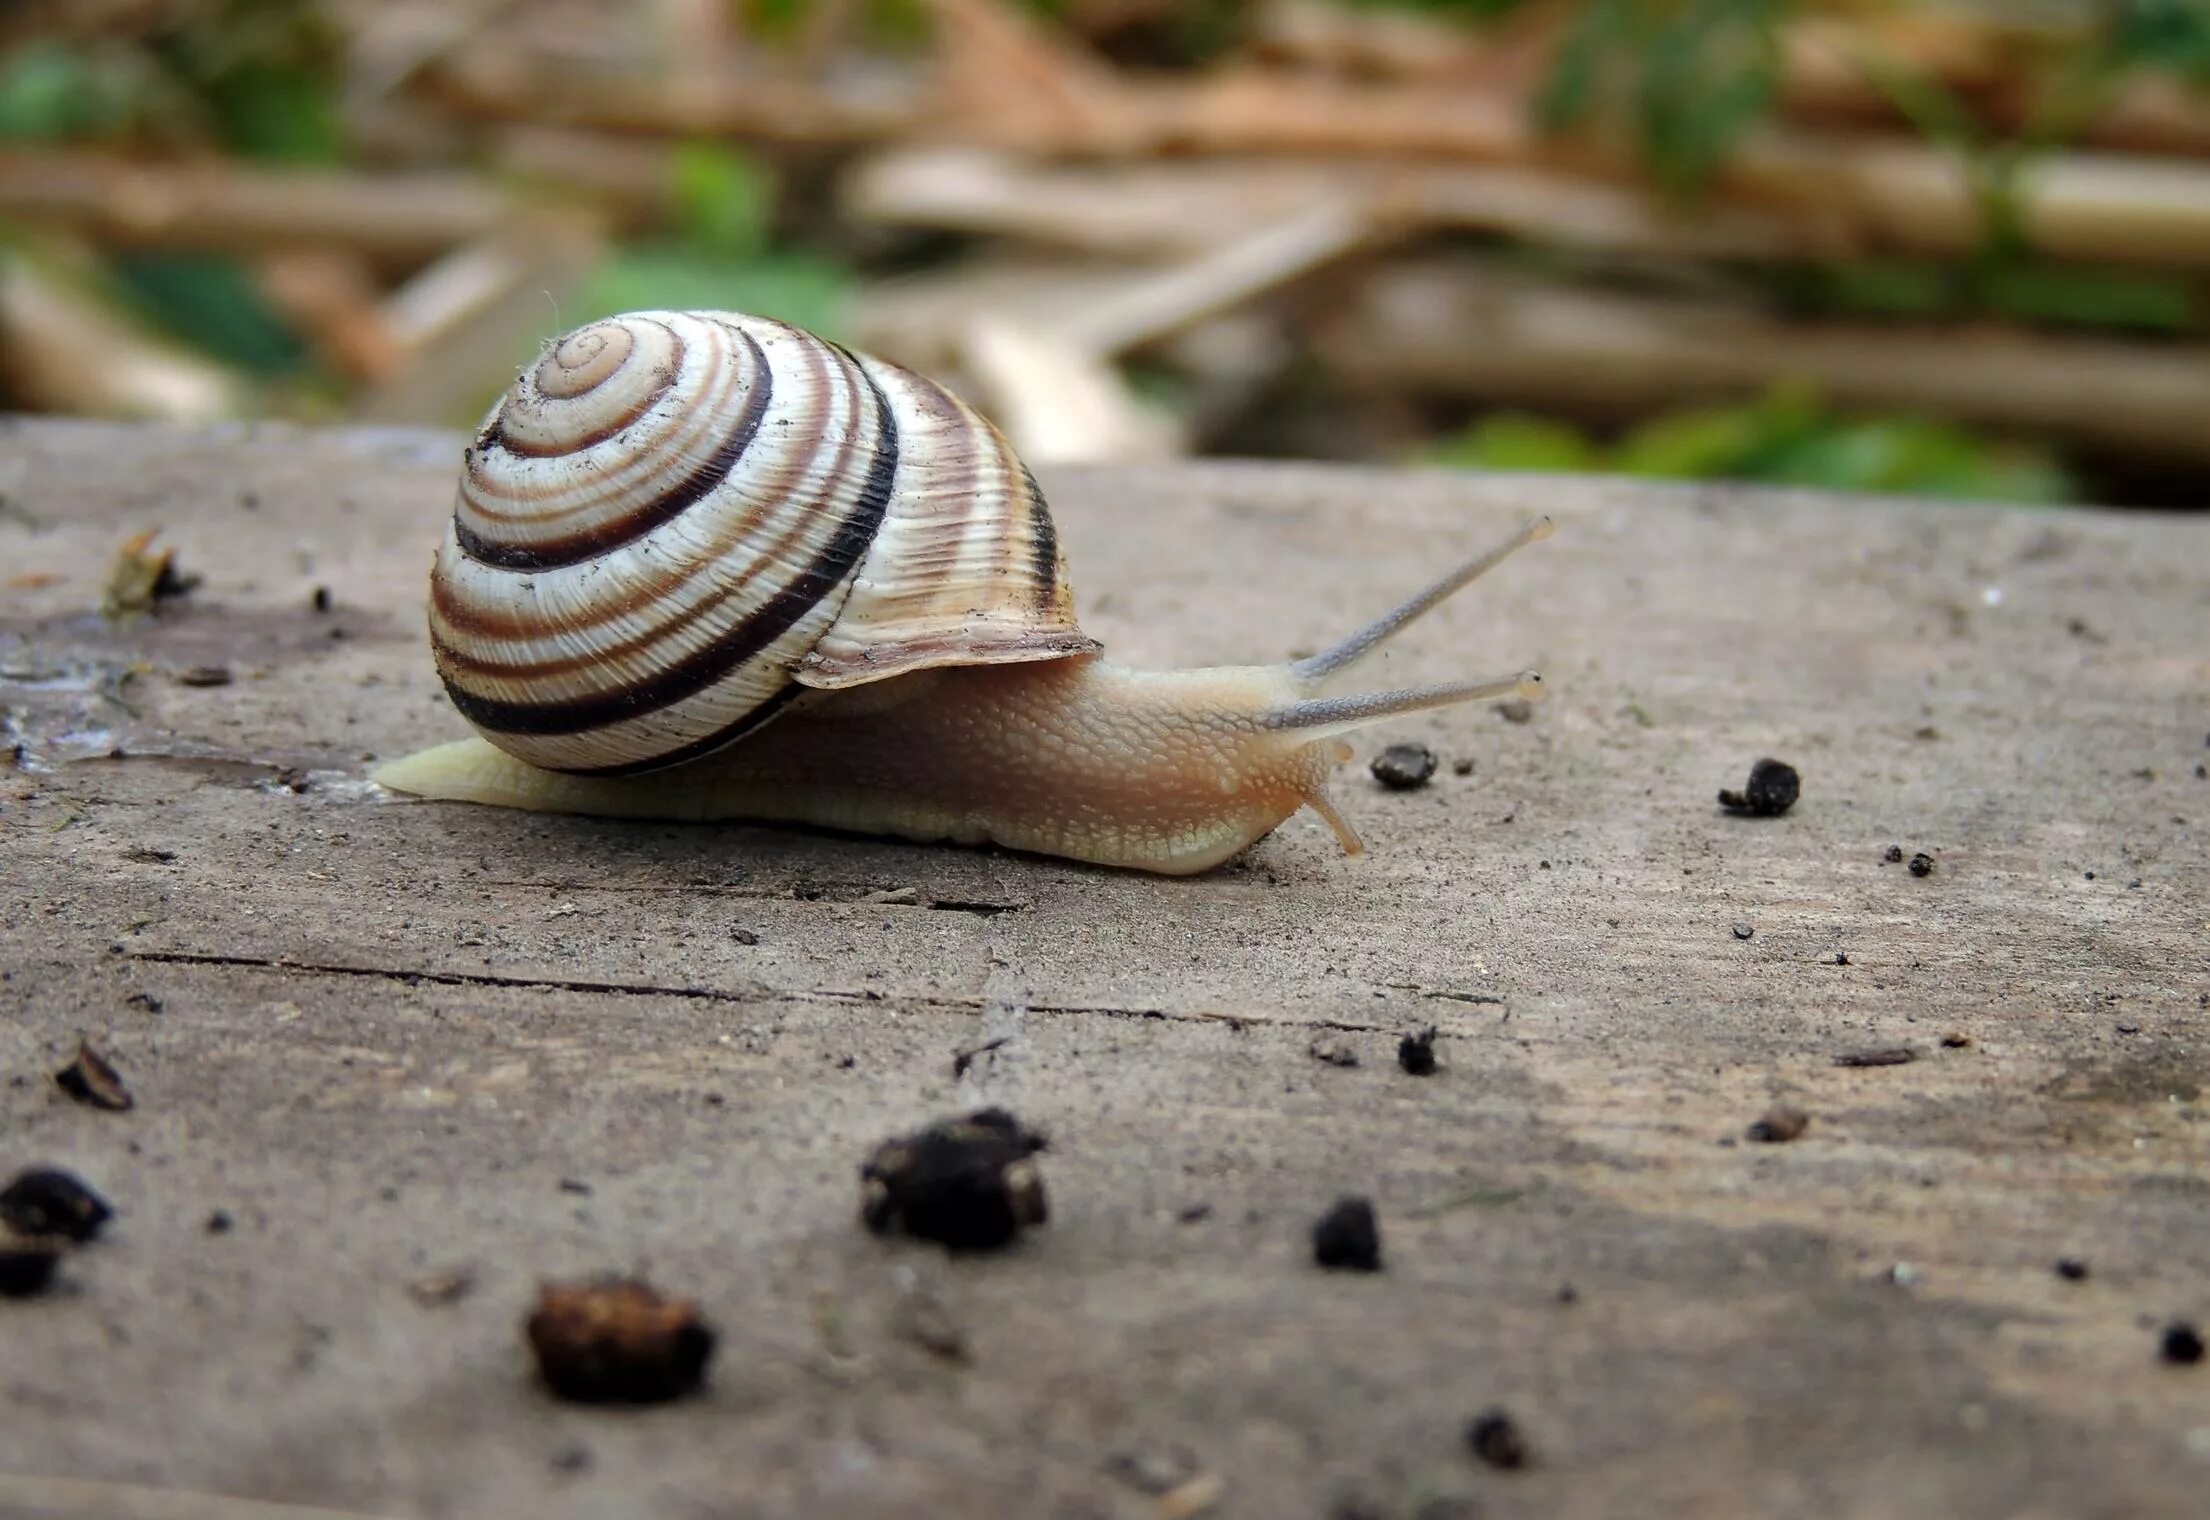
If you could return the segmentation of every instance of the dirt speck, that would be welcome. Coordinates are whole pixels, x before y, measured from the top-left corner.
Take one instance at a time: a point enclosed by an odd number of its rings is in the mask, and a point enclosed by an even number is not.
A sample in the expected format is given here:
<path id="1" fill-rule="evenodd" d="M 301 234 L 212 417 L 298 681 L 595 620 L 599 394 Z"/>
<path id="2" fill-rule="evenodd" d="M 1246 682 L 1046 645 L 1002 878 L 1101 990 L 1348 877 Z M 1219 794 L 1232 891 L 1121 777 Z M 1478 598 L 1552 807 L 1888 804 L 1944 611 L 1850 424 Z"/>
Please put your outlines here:
<path id="1" fill-rule="evenodd" d="M 1896 1066 L 1911 1063 L 1918 1059 L 1918 1052 L 1910 1047 L 1897 1046 L 1866 1049 L 1836 1054 L 1833 1058 L 1834 1066 L 1846 1068 L 1866 1068 Z"/>
<path id="2" fill-rule="evenodd" d="M 1917 852 L 1912 855 L 1907 864 L 1907 869 L 1912 876 L 1922 878 L 1931 874 L 1936 866 L 1933 858 L 1925 852 Z"/>
<path id="3" fill-rule="evenodd" d="M 1308 1048 L 1312 1057 L 1323 1064 L 1341 1068 L 1354 1068 L 1360 1066 L 1360 1058 L 1356 1049 L 1347 1042 L 1339 1040 L 1314 1040 Z"/>
<path id="4" fill-rule="evenodd" d="M 964 1077 L 976 1059 L 986 1055 L 993 1055 L 1011 1042 L 1012 1036 L 1000 1036 L 974 1046 L 955 1051 L 952 1066 L 952 1074 L 955 1079 Z"/>
<path id="5" fill-rule="evenodd" d="M 1899 864 L 1904 861 L 1905 856 L 1901 846 L 1891 844 L 1882 854 L 1882 864 Z"/>
<path id="6" fill-rule="evenodd" d="M 2077 1282 L 2086 1280 L 2090 1275 L 2089 1264 L 2083 1258 L 2073 1257 L 2065 1257 L 2057 1260 L 2054 1264 L 2054 1270 L 2057 1276 L 2066 1281 Z"/>
<path id="7" fill-rule="evenodd" d="M 1387 747 L 1370 762 L 1370 772 L 1383 786 L 1393 790 L 1411 790 L 1426 786 L 1436 771 L 1438 763 L 1435 753 L 1423 743 L 1401 743 Z"/>
<path id="8" fill-rule="evenodd" d="M 69 1249 L 68 1240 L 55 1236 L 0 1235 L 0 1298 L 28 1298 L 44 1292 L 51 1284 L 60 1259 Z"/>
<path id="9" fill-rule="evenodd" d="M 1405 1034 L 1399 1041 L 1397 1059 L 1399 1067 L 1409 1075 L 1424 1077 L 1434 1074 L 1438 1066 L 1435 1046 L 1438 1036 L 1438 1028 L 1431 1026 L 1423 1030 Z"/>
<path id="10" fill-rule="evenodd" d="M 1810 1122 L 1808 1114 L 1802 1110 L 1785 1104 L 1775 1104 L 1759 1119 L 1749 1125 L 1745 1133 L 1748 1140 L 1761 1143 L 1786 1143 L 1801 1137 L 1808 1129 Z"/>
<path id="11" fill-rule="evenodd" d="M 1372 1202 L 1363 1196 L 1347 1195 L 1339 1199 L 1316 1223 L 1313 1230 L 1314 1261 L 1323 1268 L 1375 1272 L 1382 1268 L 1380 1231 Z"/>
<path id="12" fill-rule="evenodd" d="M 55 1083 L 68 1095 L 80 1102 L 109 1111 L 126 1111 L 134 1107 L 134 1099 L 111 1063 L 87 1041 L 81 1041 L 76 1056 L 71 1063 L 55 1073 Z"/>
<path id="13" fill-rule="evenodd" d="M 1467 1429 L 1467 1441 L 1474 1454 L 1491 1467 L 1515 1471 L 1526 1466 L 1530 1458 L 1528 1443 L 1511 1415 L 1500 1407 L 1492 1407 L 1474 1419 Z"/>
<path id="14" fill-rule="evenodd" d="M 2178 1368 L 2190 1368 L 2203 1359 L 2203 1334 L 2189 1319 L 2176 1319 L 2164 1327 L 2164 1334 L 2157 1338 L 2157 1356 Z"/>
<path id="15" fill-rule="evenodd" d="M 1754 925 L 1747 922 L 1736 922 L 1732 927 L 1733 936 L 1738 940 L 1746 941 L 1752 938 L 1755 932 Z"/>
<path id="16" fill-rule="evenodd" d="M 179 685 L 198 688 L 228 687 L 233 681 L 233 673 L 228 666 L 216 664 L 205 664 L 187 667 L 175 673 L 174 678 Z"/>
<path id="17" fill-rule="evenodd" d="M 715 1342 L 715 1332 L 701 1319 L 695 1303 L 666 1297 L 641 1280 L 610 1279 L 581 1285 L 543 1284 L 538 1302 L 524 1329 L 545 1385 L 560 1398 L 583 1403 L 655 1403 L 681 1396 L 699 1386 Z"/>
<path id="18" fill-rule="evenodd" d="M 22 1236 L 58 1236 L 77 1244 L 93 1239 L 113 1214 L 110 1204 L 75 1174 L 56 1168 L 35 1168 L 19 1173 L 0 1194 L 0 1225 Z"/>
<path id="19" fill-rule="evenodd" d="M 1754 763 L 1743 790 L 1721 789 L 1718 794 L 1719 804 L 1730 811 L 1747 816 L 1770 817 L 1786 813 L 1798 799 L 1800 792 L 1800 775 L 1793 766 L 1777 759 L 1763 758 Z"/>
<path id="20" fill-rule="evenodd" d="M 2201 1363 L 2205 1356 L 2205 1342 L 2198 1328 L 2190 1321 L 2176 1320 L 2165 1326 L 2160 1336 L 2159 1347 L 2160 1357 L 2166 1364 L 2192 1366 Z"/>
<path id="21" fill-rule="evenodd" d="M 1047 1143 L 1004 1109 L 990 1107 L 882 1142 L 862 1165 L 862 1220 L 876 1234 L 897 1230 L 959 1250 L 990 1250 L 1009 1244 L 1022 1229 L 1047 1222 L 1048 1206 L 1042 1176 L 1033 1158 Z"/>
<path id="22" fill-rule="evenodd" d="M 471 1268 L 462 1267 L 424 1273 L 413 1278 L 406 1283 L 406 1292 L 413 1301 L 425 1307 L 436 1307 L 456 1303 L 470 1292 L 474 1285 L 474 1272 Z"/>

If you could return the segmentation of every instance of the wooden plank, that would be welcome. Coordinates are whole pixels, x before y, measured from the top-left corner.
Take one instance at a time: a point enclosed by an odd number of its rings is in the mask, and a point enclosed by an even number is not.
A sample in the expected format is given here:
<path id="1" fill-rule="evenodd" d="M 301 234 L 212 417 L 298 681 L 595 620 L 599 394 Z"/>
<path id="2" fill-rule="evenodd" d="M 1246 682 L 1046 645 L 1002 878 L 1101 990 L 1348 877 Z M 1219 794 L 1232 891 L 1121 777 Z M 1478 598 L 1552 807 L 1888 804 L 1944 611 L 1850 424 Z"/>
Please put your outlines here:
<path id="1" fill-rule="evenodd" d="M 72 1166 L 119 1206 L 109 1237 L 65 1262 L 66 1292 L 0 1307 L 0 1515 L 124 1494 L 145 1513 L 205 1513 L 212 1494 L 373 1514 L 1161 1514 L 1113 1460 L 1187 1452 L 1229 1516 L 1316 1515 L 1353 1496 L 1392 1517 L 1453 1494 L 1500 1515 L 2186 1514 L 2204 1481 L 2206 1369 L 2159 1365 L 2158 1327 L 2210 1311 L 2205 1079 L 2210 533 L 2199 519 L 1504 478 L 1197 465 L 1048 473 L 1088 628 L 1138 663 L 1257 660 L 1316 645 L 1538 503 L 1561 531 L 1388 656 L 1389 683 L 1537 662 L 1554 695 L 1524 726 L 1467 710 L 1373 735 L 1336 793 L 1372 849 L 1350 861 L 1306 818 L 1211 877 L 1168 882 L 1013 856 L 771 830 L 538 819 L 389 800 L 359 782 L 368 760 L 456 733 L 419 631 L 424 572 L 458 449 L 444 434 L 12 424 L 0 473 L 0 707 L 25 758 L 0 776 L 0 1164 Z M 1053 1221 L 1007 1258 L 966 1262 L 868 1237 L 854 1222 L 856 1164 L 876 1138 L 987 1100 L 1049 1129 Z M 702 1400 L 620 1419 L 555 1405 L 529 1384 L 517 1328 L 540 1276 L 635 1268 L 700 1299 L 723 1339 Z M 157 525 L 203 584 L 155 617 L 117 628 L 92 613 L 115 545 Z M 1355 1280 L 1309 1266 L 1308 1222 L 1344 1190 L 1376 1198 L 1389 1269 Z M 47 1080 L 84 1033 L 112 1055 L 138 1099 L 124 1115 L 75 1105 Z M 1712 801 L 1767 752 L 1802 768 L 1804 799 L 1783 819 L 1735 819 Z M 966 1328 L 972 1361 L 948 1364 L 896 1333 L 909 1268 Z M 1398 737 L 1474 763 L 1412 794 L 1381 791 L 1362 759 Z M 1492 1472 L 1463 1449 L 1463 1424 L 1491 1402 L 1511 1408 L 1536 1451 L 1526 1472 Z M 1399 1032 L 1441 1026 L 1439 1075 L 1396 1069 Z M 1741 1142 L 1776 1099 L 1812 1116 L 1792 1144 Z M 416 1302 L 410 1280 L 467 1265 L 474 1287 L 455 1304 Z M 1846 1070 L 1835 1055 L 1895 1045 L 1911 1064 Z M 1936 859 L 1923 879 L 1881 859 L 1891 843 Z M 182 685 L 183 670 L 220 662 L 230 685 Z M 1351 1048 L 1357 1068 L 1314 1060 L 1316 1037 Z M 955 1078 L 955 1051 L 1010 1037 Z"/>

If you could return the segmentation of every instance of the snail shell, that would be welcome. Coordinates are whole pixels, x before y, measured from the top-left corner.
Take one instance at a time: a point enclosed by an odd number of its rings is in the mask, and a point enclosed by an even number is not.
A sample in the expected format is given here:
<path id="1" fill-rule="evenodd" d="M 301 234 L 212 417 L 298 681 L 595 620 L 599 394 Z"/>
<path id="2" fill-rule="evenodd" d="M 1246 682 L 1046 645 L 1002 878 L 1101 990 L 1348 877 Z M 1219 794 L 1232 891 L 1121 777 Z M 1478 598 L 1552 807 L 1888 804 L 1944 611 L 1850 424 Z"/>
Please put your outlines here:
<path id="1" fill-rule="evenodd" d="M 735 313 L 653 311 L 597 321 L 554 341 L 494 408 L 467 453 L 456 505 L 433 569 L 429 623 L 438 670 L 455 705 L 498 749 L 541 768 L 611 776 L 674 765 L 732 744 L 807 691 L 851 687 L 933 667 L 1051 660 L 1099 648 L 1075 623 L 1063 559 L 1043 495 L 1000 434 L 963 402 L 924 378 L 773 320 Z"/>

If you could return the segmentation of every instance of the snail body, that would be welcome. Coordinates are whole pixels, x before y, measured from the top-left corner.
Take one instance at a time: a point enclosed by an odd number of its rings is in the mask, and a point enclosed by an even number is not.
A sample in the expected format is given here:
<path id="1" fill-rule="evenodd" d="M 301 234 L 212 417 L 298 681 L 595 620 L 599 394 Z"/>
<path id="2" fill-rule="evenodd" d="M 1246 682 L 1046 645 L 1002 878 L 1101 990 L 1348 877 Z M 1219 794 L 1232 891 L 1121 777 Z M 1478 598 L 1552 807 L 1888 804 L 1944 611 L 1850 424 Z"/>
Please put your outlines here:
<path id="1" fill-rule="evenodd" d="M 1170 874 L 1200 872 L 1236 854 L 1302 807 L 1313 806 L 1354 854 L 1359 841 L 1325 796 L 1326 776 L 1350 755 L 1341 733 L 1404 712 L 1539 689 L 1533 673 L 1361 696 L 1327 696 L 1323 683 L 1550 525 L 1539 520 L 1329 651 L 1282 665 L 1143 672 L 1112 663 L 1075 623 L 1063 558 L 1041 492 L 1000 435 L 963 403 L 923 378 L 773 321 L 730 313 L 642 312 L 589 325 L 555 342 L 501 401 L 467 452 L 455 511 L 432 569 L 430 640 L 447 693 L 479 734 L 380 767 L 381 785 L 430 798 L 602 816 L 782 821 L 925 841 L 986 844 Z"/>

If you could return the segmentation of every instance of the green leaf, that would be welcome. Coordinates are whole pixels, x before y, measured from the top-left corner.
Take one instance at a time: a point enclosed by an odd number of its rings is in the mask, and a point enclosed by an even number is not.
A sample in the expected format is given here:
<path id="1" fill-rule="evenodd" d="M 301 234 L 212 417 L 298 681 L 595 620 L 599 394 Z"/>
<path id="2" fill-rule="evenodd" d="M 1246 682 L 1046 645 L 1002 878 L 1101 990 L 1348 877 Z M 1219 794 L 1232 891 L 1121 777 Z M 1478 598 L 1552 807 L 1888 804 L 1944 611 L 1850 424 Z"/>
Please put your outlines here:
<path id="1" fill-rule="evenodd" d="M 765 251 L 777 193 L 775 178 L 766 166 L 748 155 L 720 143 L 697 142 L 680 145 L 673 152 L 671 171 L 676 229 L 682 238 L 716 254 L 733 259 L 749 259 Z"/>
<path id="2" fill-rule="evenodd" d="M 1425 456 L 1426 462 L 1446 466 L 1504 471 L 1573 472 L 1598 468 L 1598 451 L 1579 430 L 1564 422 L 1519 412 L 1491 412 L 1461 432 L 1433 447 Z"/>
<path id="3" fill-rule="evenodd" d="M 853 288 L 852 276 L 841 265 L 805 255 L 765 256 L 750 260 L 727 260 L 680 245 L 645 245 L 620 250 L 591 273 L 569 307 L 565 302 L 560 325 L 571 328 L 608 315 L 643 309 L 730 309 L 780 319 L 833 338 L 842 327 Z"/>
<path id="4" fill-rule="evenodd" d="M 103 136 L 118 130 L 128 120 L 128 107 L 113 77 L 93 61 L 64 43 L 33 42 L 0 62 L 0 139 L 58 141 Z"/>
<path id="5" fill-rule="evenodd" d="M 256 159 L 297 163 L 335 163 L 343 157 L 345 143 L 335 84 L 317 72 L 279 62 L 246 62 L 206 82 L 206 98 L 225 140 L 240 153 Z"/>
<path id="6" fill-rule="evenodd" d="M 300 368 L 306 357 L 303 342 L 264 300 L 251 274 L 236 260 L 223 255 L 140 251 L 117 256 L 111 266 L 111 278 L 125 300 L 160 328 L 209 354 L 262 376 L 282 375 Z"/>

